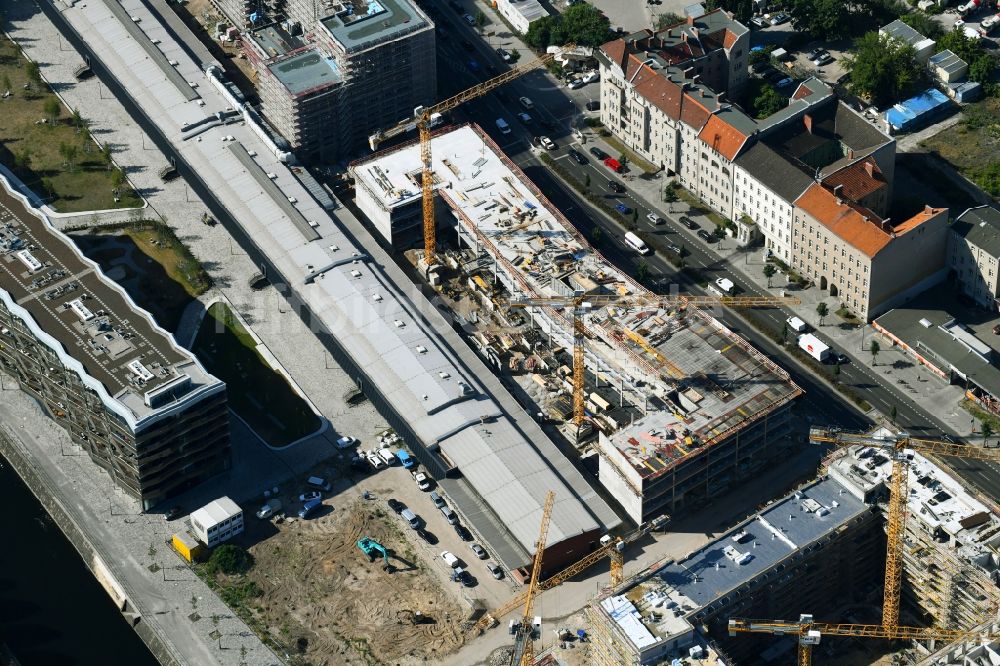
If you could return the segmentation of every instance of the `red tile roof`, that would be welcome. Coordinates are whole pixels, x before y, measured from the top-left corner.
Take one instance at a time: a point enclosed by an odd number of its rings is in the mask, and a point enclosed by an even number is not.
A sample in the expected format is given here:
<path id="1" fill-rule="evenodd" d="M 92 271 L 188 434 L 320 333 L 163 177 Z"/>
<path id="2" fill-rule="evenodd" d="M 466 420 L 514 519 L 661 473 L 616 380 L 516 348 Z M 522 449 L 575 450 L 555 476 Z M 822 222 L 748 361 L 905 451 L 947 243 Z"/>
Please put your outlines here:
<path id="1" fill-rule="evenodd" d="M 830 175 L 823 180 L 823 184 L 833 193 L 839 188 L 839 196 L 857 202 L 883 188 L 888 186 L 880 170 L 872 158 L 867 158 L 844 168 Z"/>
<path id="2" fill-rule="evenodd" d="M 732 31 L 727 29 L 725 32 L 725 35 L 723 43 L 726 49 L 731 49 L 738 39 L 738 36 Z"/>
<path id="3" fill-rule="evenodd" d="M 849 201 L 837 197 L 817 182 L 809 188 L 795 201 L 795 205 L 800 208 L 846 242 L 871 258 L 888 245 L 892 238 L 889 233 L 881 229 L 881 219 L 871 211 Z"/>
<path id="4" fill-rule="evenodd" d="M 626 55 L 628 50 L 624 39 L 619 39 L 606 43 L 601 47 L 610 60 L 616 63 L 620 66 L 624 68 Z"/>
<path id="5" fill-rule="evenodd" d="M 680 120 L 691 127 L 700 130 L 708 121 L 711 114 L 709 110 L 696 99 L 696 97 L 689 93 L 684 93 L 681 109 Z"/>
<path id="6" fill-rule="evenodd" d="M 734 159 L 746 141 L 748 137 L 727 123 L 716 115 L 712 115 L 707 121 L 700 133 L 699 138 L 730 161 Z"/>

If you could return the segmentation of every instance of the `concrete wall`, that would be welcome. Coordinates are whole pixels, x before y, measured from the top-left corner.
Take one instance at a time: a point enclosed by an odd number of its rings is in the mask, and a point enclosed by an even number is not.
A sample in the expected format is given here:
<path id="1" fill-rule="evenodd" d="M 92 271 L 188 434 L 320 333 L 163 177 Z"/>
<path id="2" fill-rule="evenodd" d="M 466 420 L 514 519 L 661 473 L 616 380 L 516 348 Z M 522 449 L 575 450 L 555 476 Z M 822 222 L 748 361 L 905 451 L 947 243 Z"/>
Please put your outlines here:
<path id="1" fill-rule="evenodd" d="M 944 209 L 915 229 L 897 237 L 872 259 L 871 292 L 868 311 L 863 314 L 867 320 L 888 310 L 945 278 L 946 270 L 946 254 L 948 239 L 948 210 Z"/>

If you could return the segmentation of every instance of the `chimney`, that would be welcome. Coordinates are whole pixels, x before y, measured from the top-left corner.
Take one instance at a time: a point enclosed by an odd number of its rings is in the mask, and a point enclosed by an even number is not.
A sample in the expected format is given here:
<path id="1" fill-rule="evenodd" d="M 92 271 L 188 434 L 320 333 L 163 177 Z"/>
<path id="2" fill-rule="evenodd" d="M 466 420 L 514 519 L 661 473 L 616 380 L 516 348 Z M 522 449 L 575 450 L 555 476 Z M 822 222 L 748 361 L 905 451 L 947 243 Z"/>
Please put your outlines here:
<path id="1" fill-rule="evenodd" d="M 868 174 L 870 178 L 874 178 L 874 164 L 870 161 L 865 161 L 865 169 Z"/>
<path id="2" fill-rule="evenodd" d="M 808 133 L 812 134 L 813 130 L 813 120 L 810 114 L 805 114 L 803 117 L 803 121 L 805 128 Z"/>
<path id="3" fill-rule="evenodd" d="M 687 15 L 687 23 L 690 27 L 694 25 L 695 17 L 691 15 Z"/>
<path id="4" fill-rule="evenodd" d="M 721 92 L 717 94 L 716 98 L 719 103 L 723 102 L 725 93 Z"/>
<path id="5" fill-rule="evenodd" d="M 925 204 L 924 213 L 926 215 L 930 215 L 934 213 L 934 208 L 929 205 L 930 204 Z"/>
<path id="6" fill-rule="evenodd" d="M 854 151 L 853 149 L 849 149 L 848 152 L 848 157 L 849 159 L 853 159 L 854 157 Z"/>
<path id="7" fill-rule="evenodd" d="M 688 34 L 686 32 L 681 34 L 682 43 L 686 43 L 688 38 Z"/>
<path id="8" fill-rule="evenodd" d="M 838 202 L 840 199 L 840 192 L 842 189 L 843 185 L 841 184 L 836 184 L 833 189 L 833 194 L 838 198 Z"/>

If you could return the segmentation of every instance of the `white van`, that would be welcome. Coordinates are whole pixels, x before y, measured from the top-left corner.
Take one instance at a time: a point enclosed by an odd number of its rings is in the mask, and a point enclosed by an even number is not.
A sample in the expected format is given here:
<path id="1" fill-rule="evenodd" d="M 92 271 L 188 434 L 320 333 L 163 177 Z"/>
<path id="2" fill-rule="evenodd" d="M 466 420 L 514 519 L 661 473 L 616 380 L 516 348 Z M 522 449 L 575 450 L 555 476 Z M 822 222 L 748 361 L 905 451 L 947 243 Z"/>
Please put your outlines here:
<path id="1" fill-rule="evenodd" d="M 384 461 L 387 466 L 391 466 L 395 464 L 398 460 L 395 454 L 391 449 L 387 448 L 380 448 L 377 452 L 378 457 Z"/>
<path id="2" fill-rule="evenodd" d="M 802 320 L 795 316 L 793 316 L 786 319 L 786 323 L 790 329 L 798 333 L 803 333 L 807 331 L 808 325 Z"/>
<path id="3" fill-rule="evenodd" d="M 499 130 L 505 135 L 511 133 L 511 129 L 508 123 L 502 118 L 498 118 L 496 121 L 496 125 Z"/>
<path id="4" fill-rule="evenodd" d="M 640 254 L 643 255 L 651 254 L 650 248 L 636 235 L 632 232 L 627 232 L 624 237 L 626 244 Z"/>

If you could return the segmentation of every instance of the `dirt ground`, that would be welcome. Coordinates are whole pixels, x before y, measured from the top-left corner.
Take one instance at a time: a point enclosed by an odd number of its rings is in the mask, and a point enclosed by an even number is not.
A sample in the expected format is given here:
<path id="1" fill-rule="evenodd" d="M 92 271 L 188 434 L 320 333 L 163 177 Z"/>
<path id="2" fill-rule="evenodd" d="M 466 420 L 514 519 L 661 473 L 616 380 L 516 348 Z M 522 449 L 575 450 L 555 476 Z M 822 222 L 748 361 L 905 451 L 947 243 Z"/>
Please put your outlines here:
<path id="1" fill-rule="evenodd" d="M 233 44 L 222 43 L 212 39 L 217 22 L 224 22 L 228 24 L 228 20 L 215 8 L 210 0 L 186 0 L 183 4 L 173 5 L 177 13 L 211 50 L 213 54 L 222 63 L 228 63 L 227 68 L 231 70 L 234 66 L 242 76 L 244 80 L 236 82 L 246 94 L 252 92 L 253 88 L 252 81 L 255 73 L 253 69 L 245 59 L 239 57 L 241 51 Z M 195 23 L 201 28 L 196 29 Z M 230 76 L 234 73 L 229 71 Z"/>
<path id="2" fill-rule="evenodd" d="M 459 628 L 464 612 L 393 522 L 381 503 L 367 502 L 358 498 L 331 509 L 329 500 L 318 518 L 275 524 L 254 519 L 251 529 L 274 533 L 249 548 L 257 563 L 250 575 L 264 592 L 257 602 L 257 612 L 276 640 L 285 645 L 297 646 L 305 663 L 323 666 L 435 664 L 440 656 L 457 650 L 466 639 Z M 366 535 L 389 547 L 396 573 L 384 573 L 381 560 L 370 564 L 355 542 Z M 415 627 L 411 622 L 413 611 L 421 612 L 431 620 Z"/>

